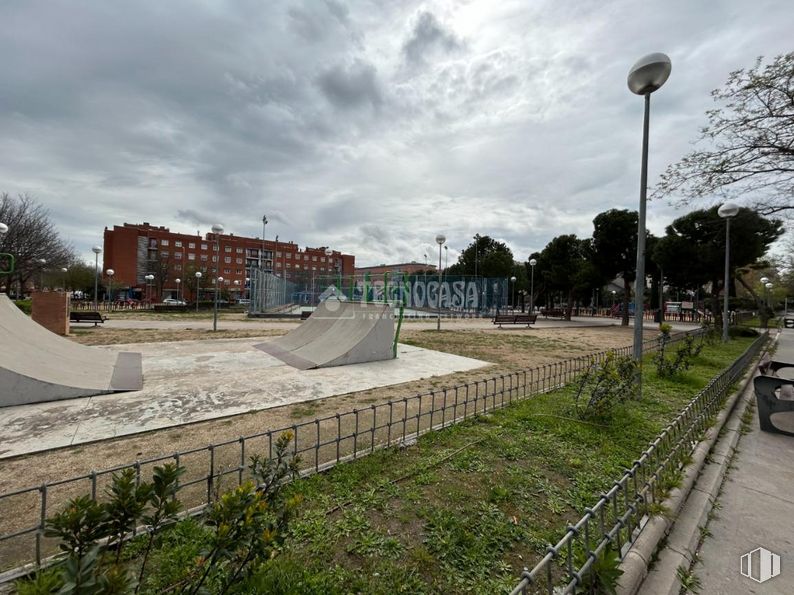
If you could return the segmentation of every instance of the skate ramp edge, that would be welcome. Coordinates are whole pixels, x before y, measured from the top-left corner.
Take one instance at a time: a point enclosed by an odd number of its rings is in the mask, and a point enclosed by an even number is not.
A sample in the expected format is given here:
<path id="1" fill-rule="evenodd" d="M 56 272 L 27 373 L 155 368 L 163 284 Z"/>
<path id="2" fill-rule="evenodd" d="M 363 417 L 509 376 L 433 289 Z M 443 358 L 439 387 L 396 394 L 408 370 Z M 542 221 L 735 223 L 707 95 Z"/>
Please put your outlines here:
<path id="1" fill-rule="evenodd" d="M 311 340 L 306 340 L 308 335 L 304 330 L 300 341 L 289 341 L 290 332 L 281 341 L 276 340 L 254 346 L 296 368 L 304 370 L 323 367 L 331 367 L 382 360 L 393 359 L 394 317 L 389 304 L 380 304 L 345 302 L 331 311 L 323 310 L 322 316 L 311 335 Z M 296 346 L 290 350 L 283 347 L 292 345 Z M 300 331 L 300 327 L 293 332 Z"/>

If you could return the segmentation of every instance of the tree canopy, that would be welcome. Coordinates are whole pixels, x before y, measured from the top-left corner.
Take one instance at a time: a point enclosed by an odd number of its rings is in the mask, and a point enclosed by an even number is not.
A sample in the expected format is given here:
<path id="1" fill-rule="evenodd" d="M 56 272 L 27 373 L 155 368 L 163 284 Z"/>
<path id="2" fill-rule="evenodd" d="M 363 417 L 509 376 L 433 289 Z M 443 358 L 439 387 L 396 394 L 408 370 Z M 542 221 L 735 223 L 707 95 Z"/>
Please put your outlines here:
<path id="1" fill-rule="evenodd" d="M 668 166 L 654 192 L 655 196 L 683 195 L 681 204 L 687 204 L 692 200 L 716 194 L 749 196 L 753 207 L 764 215 L 794 210 L 794 52 L 776 57 L 770 64 L 763 65 L 760 57 L 750 69 L 741 69 L 731 73 L 724 88 L 712 91 L 712 98 L 720 105 L 706 113 L 709 122 L 702 130 L 700 141 L 710 144 L 708 148 L 692 151 L 676 163 Z"/>
<path id="2" fill-rule="evenodd" d="M 486 235 L 482 237 L 478 234 L 465 250 L 459 255 L 458 262 L 450 266 L 447 272 L 451 275 L 476 275 L 490 278 L 509 277 L 513 274 L 514 268 L 513 253 L 507 245 Z"/>
<path id="3" fill-rule="evenodd" d="M 574 299 L 579 292 L 588 291 L 593 287 L 599 285 L 601 281 L 596 268 L 593 263 L 590 240 L 583 240 L 572 234 L 558 236 L 551 240 L 537 256 L 537 266 L 542 276 L 546 291 L 559 291 L 566 295 L 567 299 L 566 318 L 570 319 Z"/>

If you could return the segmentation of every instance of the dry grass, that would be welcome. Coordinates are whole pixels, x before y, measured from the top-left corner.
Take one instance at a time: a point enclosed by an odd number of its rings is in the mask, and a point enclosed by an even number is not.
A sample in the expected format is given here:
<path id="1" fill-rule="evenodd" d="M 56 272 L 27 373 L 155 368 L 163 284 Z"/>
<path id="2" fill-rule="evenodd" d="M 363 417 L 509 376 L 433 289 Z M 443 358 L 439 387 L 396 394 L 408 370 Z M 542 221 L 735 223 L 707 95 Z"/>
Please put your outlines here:
<path id="1" fill-rule="evenodd" d="M 200 340 L 226 339 L 275 336 L 284 334 L 286 331 L 282 329 L 240 329 L 211 331 L 206 329 L 138 329 L 99 327 L 88 329 L 72 329 L 70 338 L 76 342 L 86 345 L 103 345 Z"/>

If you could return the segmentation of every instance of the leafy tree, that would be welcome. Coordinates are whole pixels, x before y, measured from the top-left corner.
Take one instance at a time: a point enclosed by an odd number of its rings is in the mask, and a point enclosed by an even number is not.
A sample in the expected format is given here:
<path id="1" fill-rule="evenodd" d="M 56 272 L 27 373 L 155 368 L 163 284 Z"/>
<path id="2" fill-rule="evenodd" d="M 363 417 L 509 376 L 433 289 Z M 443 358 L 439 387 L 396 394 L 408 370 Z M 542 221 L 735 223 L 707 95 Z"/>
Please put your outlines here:
<path id="1" fill-rule="evenodd" d="M 514 266 L 513 253 L 507 245 L 488 236 L 481 236 L 477 234 L 471 244 L 459 255 L 458 262 L 448 268 L 448 275 L 475 275 L 475 266 L 477 276 L 491 278 L 502 278 L 509 277 L 513 274 Z"/>
<path id="2" fill-rule="evenodd" d="M 49 211 L 26 194 L 22 194 L 15 198 L 4 192 L 0 197 L 0 221 L 9 227 L 8 233 L 0 236 L 0 253 L 11 253 L 15 259 L 15 272 L 10 275 L 0 276 L 0 284 L 9 287 L 16 285 L 19 293 L 23 293 L 30 282 L 38 279 L 42 272 L 54 269 L 58 270 L 74 260 L 74 252 L 72 247 L 61 239 L 50 217 Z"/>
<path id="3" fill-rule="evenodd" d="M 593 221 L 594 229 L 592 240 L 594 263 L 597 269 L 609 280 L 621 276 L 624 285 L 622 326 L 629 326 L 629 304 L 632 284 L 636 277 L 636 252 L 638 221 L 638 214 L 634 211 L 613 209 L 598 214 Z"/>
<path id="4" fill-rule="evenodd" d="M 660 196 L 682 193 L 684 197 L 680 202 L 686 205 L 690 200 L 709 196 L 715 193 L 753 197 L 753 207 L 764 216 L 794 209 L 794 79 L 794 52 L 776 57 L 770 64 L 762 65 L 762 58 L 758 58 L 753 68 L 732 72 L 724 88 L 712 91 L 712 96 L 719 106 L 707 112 L 708 124 L 703 128 L 700 140 L 712 144 L 710 148 L 691 152 L 664 172 L 654 194 Z"/>
<path id="5" fill-rule="evenodd" d="M 562 292 L 567 298 L 565 318 L 570 321 L 574 300 L 578 292 L 590 289 L 598 278 L 597 272 L 591 258 L 590 241 L 578 239 L 574 234 L 558 236 L 551 241 L 537 257 L 538 263 L 535 272 L 541 272 L 546 290 Z"/>
<path id="6" fill-rule="evenodd" d="M 666 235 L 658 241 L 654 251 L 654 259 L 664 268 L 665 276 L 676 287 L 696 289 L 711 283 L 712 310 L 719 322 L 721 315 L 719 304 L 719 294 L 723 288 L 725 241 L 725 221 L 718 215 L 716 206 L 706 210 L 698 210 L 677 219 L 666 229 Z M 765 254 L 770 245 L 783 233 L 782 223 L 777 220 L 768 220 L 747 208 L 741 208 L 731 223 L 731 266 L 733 270 L 754 263 Z"/>

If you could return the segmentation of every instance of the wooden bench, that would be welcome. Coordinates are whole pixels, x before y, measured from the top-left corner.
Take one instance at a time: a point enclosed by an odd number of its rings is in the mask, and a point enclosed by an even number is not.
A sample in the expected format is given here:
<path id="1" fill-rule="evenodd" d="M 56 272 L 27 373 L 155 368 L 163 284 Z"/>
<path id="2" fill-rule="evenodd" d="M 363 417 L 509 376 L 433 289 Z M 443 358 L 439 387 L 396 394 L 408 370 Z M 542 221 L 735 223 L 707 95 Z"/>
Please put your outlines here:
<path id="1" fill-rule="evenodd" d="M 499 325 L 501 329 L 503 324 L 525 324 L 529 327 L 530 325 L 535 323 L 537 319 L 537 315 L 533 314 L 513 314 L 507 315 L 501 314 L 494 317 L 493 324 Z"/>
<path id="2" fill-rule="evenodd" d="M 76 311 L 70 311 L 70 322 L 77 323 L 93 323 L 95 327 L 98 323 L 103 323 L 108 319 L 102 316 L 99 312 L 93 311 L 82 312 Z"/>
<path id="3" fill-rule="evenodd" d="M 553 317 L 551 318 L 564 318 L 565 314 L 564 310 L 560 309 L 546 309 L 541 311 L 545 318 Z"/>

